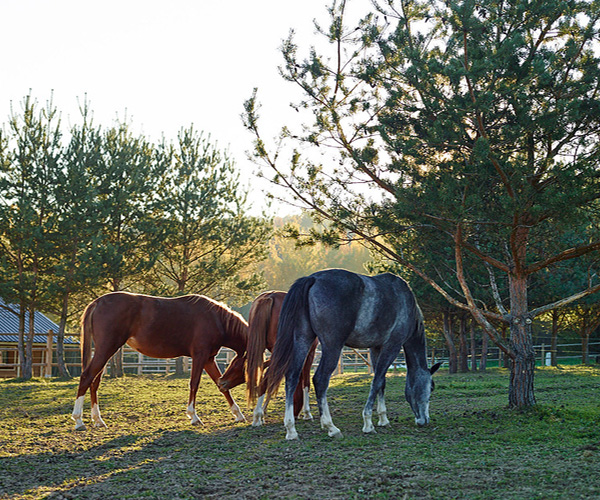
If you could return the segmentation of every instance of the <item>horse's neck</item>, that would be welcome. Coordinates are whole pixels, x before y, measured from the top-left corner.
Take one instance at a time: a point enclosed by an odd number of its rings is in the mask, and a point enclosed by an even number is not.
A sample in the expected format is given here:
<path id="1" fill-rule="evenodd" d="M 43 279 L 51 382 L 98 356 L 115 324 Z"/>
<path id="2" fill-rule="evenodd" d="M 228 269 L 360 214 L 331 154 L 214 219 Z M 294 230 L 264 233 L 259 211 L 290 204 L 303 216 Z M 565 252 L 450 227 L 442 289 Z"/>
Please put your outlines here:
<path id="1" fill-rule="evenodd" d="M 226 333 L 224 341 L 224 346 L 229 348 L 240 354 L 245 352 L 248 340 L 247 327 L 241 323 L 232 322 L 226 330 Z"/>
<path id="2" fill-rule="evenodd" d="M 404 351 L 406 360 L 407 368 L 409 372 L 420 369 L 428 369 L 426 349 L 426 346 L 424 337 L 410 338 L 404 345 Z"/>

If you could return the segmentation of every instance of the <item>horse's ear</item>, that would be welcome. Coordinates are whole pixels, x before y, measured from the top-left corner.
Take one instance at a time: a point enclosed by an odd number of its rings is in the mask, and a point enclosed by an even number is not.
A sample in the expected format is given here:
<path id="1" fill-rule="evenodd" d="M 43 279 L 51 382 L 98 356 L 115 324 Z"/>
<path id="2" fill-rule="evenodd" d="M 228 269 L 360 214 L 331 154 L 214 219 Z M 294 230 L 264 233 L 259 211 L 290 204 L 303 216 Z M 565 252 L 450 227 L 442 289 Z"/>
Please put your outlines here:
<path id="1" fill-rule="evenodd" d="M 443 362 L 439 362 L 435 364 L 430 368 L 430 374 L 432 375 L 441 367 L 442 363 Z"/>

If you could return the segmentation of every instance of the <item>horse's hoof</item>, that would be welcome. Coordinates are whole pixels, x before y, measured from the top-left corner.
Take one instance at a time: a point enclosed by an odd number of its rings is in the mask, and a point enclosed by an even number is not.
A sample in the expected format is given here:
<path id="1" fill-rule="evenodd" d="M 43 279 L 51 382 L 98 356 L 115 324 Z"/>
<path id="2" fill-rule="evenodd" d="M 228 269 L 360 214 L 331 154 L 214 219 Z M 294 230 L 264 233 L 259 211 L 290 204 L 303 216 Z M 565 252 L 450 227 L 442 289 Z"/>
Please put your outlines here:
<path id="1" fill-rule="evenodd" d="M 370 427 L 364 427 L 363 429 L 363 433 L 368 434 L 376 434 L 376 431 L 374 427 L 372 426 Z"/>
<path id="2" fill-rule="evenodd" d="M 301 416 L 303 420 L 313 420 L 313 417 L 311 413 L 303 413 Z"/>
<path id="3" fill-rule="evenodd" d="M 339 431 L 330 436 L 337 440 L 343 439 L 343 435 L 341 431 Z"/>
<path id="4" fill-rule="evenodd" d="M 263 422 L 259 420 L 260 421 L 253 421 L 251 425 L 256 428 L 257 427 L 261 427 L 263 424 Z"/>
<path id="5" fill-rule="evenodd" d="M 195 421 L 193 421 L 192 420 L 191 425 L 196 426 L 204 426 L 203 422 L 199 419 Z"/>
<path id="6" fill-rule="evenodd" d="M 299 438 L 298 434 L 297 433 L 289 434 L 290 433 L 286 434 L 286 440 L 292 441 L 293 440 L 298 440 Z"/>
<path id="7" fill-rule="evenodd" d="M 77 431 L 85 431 L 86 429 L 86 428 L 85 424 L 81 423 L 83 424 L 77 425 L 75 426 L 74 430 Z"/>

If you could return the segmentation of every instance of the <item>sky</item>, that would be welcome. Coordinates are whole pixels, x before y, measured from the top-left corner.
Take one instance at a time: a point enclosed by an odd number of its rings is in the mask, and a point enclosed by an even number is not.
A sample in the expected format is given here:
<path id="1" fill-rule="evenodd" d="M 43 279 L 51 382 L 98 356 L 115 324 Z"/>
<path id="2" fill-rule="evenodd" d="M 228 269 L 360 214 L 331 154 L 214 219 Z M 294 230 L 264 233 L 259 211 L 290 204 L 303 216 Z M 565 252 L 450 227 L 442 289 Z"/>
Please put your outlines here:
<path id="1" fill-rule="evenodd" d="M 263 207 L 265 183 L 254 178 L 255 166 L 247 160 L 245 152 L 251 149 L 252 137 L 242 126 L 243 103 L 257 86 L 262 107 L 261 114 L 267 132 L 274 136 L 292 115 L 288 105 L 298 94 L 293 85 L 284 81 L 277 72 L 282 60 L 279 48 L 291 29 L 295 30 L 299 44 L 307 48 L 318 40 L 314 33 L 313 19 L 327 20 L 327 1 L 243 0 L 106 0 L 93 2 L 86 0 L 0 0 L 0 40 L 2 67 L 0 74 L 0 123 L 8 123 L 11 107 L 17 112 L 23 99 L 29 92 L 43 106 L 53 94 L 53 102 L 61 113 L 64 124 L 79 123 L 78 103 L 87 97 L 96 125 L 110 126 L 117 117 L 129 120 L 136 131 L 156 141 L 163 135 L 168 139 L 175 139 L 179 130 L 190 125 L 210 136 L 220 149 L 227 149 L 236 162 L 250 190 L 250 198 L 255 210 Z"/>

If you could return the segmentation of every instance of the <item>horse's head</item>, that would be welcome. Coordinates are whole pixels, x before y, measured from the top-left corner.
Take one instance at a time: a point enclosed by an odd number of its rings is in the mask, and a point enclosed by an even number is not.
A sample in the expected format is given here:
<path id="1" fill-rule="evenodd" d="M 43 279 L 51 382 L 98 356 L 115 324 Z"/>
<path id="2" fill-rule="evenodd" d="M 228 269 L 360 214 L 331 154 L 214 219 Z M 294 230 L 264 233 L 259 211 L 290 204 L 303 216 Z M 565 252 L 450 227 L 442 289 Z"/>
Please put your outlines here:
<path id="1" fill-rule="evenodd" d="M 419 426 L 423 426 L 429 423 L 429 403 L 431 394 L 434 388 L 434 384 L 432 376 L 440 367 L 442 363 L 437 363 L 428 370 L 424 369 L 414 370 L 407 375 L 405 390 L 405 396 L 415 416 L 415 423 Z"/>
<path id="2" fill-rule="evenodd" d="M 245 382 L 245 372 L 246 354 L 242 355 L 238 354 L 231 362 L 224 373 L 216 383 L 221 391 L 229 390 Z"/>

